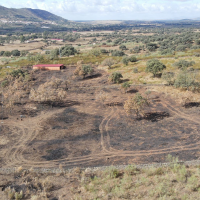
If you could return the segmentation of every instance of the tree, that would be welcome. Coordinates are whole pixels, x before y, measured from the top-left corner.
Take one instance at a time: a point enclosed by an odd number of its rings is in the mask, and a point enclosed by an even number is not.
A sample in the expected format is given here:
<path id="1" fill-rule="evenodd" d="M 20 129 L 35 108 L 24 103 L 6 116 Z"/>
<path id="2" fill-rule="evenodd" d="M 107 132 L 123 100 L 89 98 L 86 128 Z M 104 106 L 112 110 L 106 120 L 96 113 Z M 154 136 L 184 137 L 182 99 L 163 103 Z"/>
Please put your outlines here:
<path id="1" fill-rule="evenodd" d="M 120 83 L 121 79 L 122 78 L 123 78 L 122 74 L 119 72 L 113 72 L 111 76 L 109 77 L 112 82 L 115 83 Z"/>
<path id="2" fill-rule="evenodd" d="M 148 102 L 147 98 L 145 98 L 139 93 L 137 93 L 133 98 L 129 98 L 127 101 L 126 100 L 124 105 L 125 113 L 126 111 L 127 115 L 131 115 L 132 113 L 136 114 L 136 116 L 137 118 L 142 115 L 142 116 L 144 115 L 144 111 L 145 107 L 149 106 L 150 103 Z"/>
<path id="3" fill-rule="evenodd" d="M 10 53 L 14 56 L 20 56 L 20 51 L 16 49 L 17 50 L 14 50 Z"/>
<path id="4" fill-rule="evenodd" d="M 66 47 L 62 47 L 61 50 L 61 54 L 62 56 L 66 56 L 75 55 L 76 52 L 77 54 L 77 50 L 72 46 L 64 46 Z"/>
<path id="5" fill-rule="evenodd" d="M 155 77 L 157 73 L 162 71 L 167 68 L 166 67 L 162 62 L 161 62 L 157 59 L 152 59 L 148 61 L 147 62 L 146 72 L 154 73 L 153 74 L 154 78 Z"/>
<path id="6" fill-rule="evenodd" d="M 114 60 L 111 58 L 106 58 L 102 63 L 103 66 L 108 66 L 110 69 L 112 65 L 115 64 L 115 60 Z"/>

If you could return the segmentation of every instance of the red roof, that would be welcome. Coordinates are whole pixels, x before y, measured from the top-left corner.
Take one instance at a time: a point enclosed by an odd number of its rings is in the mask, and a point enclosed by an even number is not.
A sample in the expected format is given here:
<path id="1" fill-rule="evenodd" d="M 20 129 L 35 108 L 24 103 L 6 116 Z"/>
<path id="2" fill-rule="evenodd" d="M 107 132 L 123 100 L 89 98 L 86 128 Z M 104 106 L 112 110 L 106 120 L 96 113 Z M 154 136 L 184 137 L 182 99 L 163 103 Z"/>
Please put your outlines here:
<path id="1" fill-rule="evenodd" d="M 62 64 L 40 64 L 36 65 L 33 65 L 33 67 L 60 67 L 64 65 Z"/>

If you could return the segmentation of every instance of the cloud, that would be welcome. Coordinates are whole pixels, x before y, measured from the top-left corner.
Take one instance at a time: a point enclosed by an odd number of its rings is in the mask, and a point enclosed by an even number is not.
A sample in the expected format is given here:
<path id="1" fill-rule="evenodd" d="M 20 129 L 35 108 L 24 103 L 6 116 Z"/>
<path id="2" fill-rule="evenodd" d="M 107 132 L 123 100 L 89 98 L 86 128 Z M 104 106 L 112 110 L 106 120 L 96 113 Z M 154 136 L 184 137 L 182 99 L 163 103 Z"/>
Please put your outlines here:
<path id="1" fill-rule="evenodd" d="M 41 9 L 46 10 L 60 16 L 64 17 L 68 19 L 131 19 L 157 19 L 188 18 L 192 18 L 200 16 L 200 4 L 199 0 L 136 0 L 74 0 L 29 0 L 27 1 L 23 0 L 18 3 L 17 4 L 15 0 L 7 2 L 4 0 L 3 6 L 14 7 L 19 8 L 23 7 L 27 7 Z"/>

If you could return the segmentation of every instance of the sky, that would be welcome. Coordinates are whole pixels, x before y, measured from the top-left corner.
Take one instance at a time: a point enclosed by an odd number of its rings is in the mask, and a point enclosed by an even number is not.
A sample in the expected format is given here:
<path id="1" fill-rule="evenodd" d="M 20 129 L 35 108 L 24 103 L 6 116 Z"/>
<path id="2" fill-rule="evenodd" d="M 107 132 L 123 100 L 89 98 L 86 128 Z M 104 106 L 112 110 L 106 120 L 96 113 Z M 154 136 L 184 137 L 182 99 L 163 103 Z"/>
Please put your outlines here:
<path id="1" fill-rule="evenodd" d="M 0 5 L 10 8 L 27 8 L 40 9 L 45 10 L 69 20 L 166 20 L 187 19 L 191 19 L 200 18 L 200 0 L 19 0 L 1 0 Z"/>

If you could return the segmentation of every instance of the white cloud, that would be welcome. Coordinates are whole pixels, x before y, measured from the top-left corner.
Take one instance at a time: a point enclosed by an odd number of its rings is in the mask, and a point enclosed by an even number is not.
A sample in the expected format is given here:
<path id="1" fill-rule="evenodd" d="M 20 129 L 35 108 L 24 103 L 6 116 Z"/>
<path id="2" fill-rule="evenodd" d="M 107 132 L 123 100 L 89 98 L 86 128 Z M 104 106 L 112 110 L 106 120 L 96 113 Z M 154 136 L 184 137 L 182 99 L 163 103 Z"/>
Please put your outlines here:
<path id="1" fill-rule="evenodd" d="M 16 3 L 16 1 L 10 1 L 6 2 L 3 0 L 5 2 L 1 3 L 4 6 L 20 8 L 21 7 L 27 7 L 41 9 L 46 10 L 53 13 L 68 19 L 124 19 L 163 19 L 169 18 L 168 19 L 175 17 L 176 18 L 189 18 L 200 17 L 200 4 L 199 0 L 136 0 L 75 0 L 31 0 L 25 1 L 20 3 Z"/>

